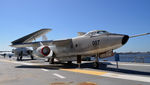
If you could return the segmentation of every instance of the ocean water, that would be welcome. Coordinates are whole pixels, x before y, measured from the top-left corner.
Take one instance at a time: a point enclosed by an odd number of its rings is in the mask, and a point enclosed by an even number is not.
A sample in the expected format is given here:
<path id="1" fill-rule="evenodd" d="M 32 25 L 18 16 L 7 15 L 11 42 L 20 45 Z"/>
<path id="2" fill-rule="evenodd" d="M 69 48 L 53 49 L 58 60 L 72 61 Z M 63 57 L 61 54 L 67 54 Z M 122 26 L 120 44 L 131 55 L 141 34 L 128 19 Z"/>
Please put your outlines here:
<path id="1" fill-rule="evenodd" d="M 150 53 L 119 53 L 120 62 L 132 62 L 145 63 L 150 63 Z M 109 61 L 115 61 L 115 57 L 113 55 L 112 57 L 104 58 L 105 59 L 100 59 L 100 61 L 106 60 Z"/>

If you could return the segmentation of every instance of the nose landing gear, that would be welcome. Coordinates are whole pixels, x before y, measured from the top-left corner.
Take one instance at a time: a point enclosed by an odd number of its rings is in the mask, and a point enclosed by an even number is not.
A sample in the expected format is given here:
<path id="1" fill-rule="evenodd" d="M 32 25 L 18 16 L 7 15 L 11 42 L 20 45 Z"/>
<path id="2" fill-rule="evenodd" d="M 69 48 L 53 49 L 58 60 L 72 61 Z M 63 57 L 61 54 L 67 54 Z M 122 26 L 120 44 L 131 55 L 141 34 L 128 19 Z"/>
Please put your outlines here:
<path id="1" fill-rule="evenodd" d="M 94 57 L 96 57 L 96 59 L 94 63 L 93 62 L 93 67 L 98 69 L 99 68 L 106 68 L 107 66 L 108 65 L 101 62 L 99 62 L 99 60 L 100 54 L 98 54 Z"/>

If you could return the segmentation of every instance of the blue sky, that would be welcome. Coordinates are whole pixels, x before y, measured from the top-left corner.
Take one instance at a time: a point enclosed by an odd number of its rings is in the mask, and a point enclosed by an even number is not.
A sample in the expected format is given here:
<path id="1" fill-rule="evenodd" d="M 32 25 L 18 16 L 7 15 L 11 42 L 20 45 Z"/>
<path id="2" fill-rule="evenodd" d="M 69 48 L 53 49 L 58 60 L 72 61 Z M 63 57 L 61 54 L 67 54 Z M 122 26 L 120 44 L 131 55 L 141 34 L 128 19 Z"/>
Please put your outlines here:
<path id="1" fill-rule="evenodd" d="M 69 38 L 77 36 L 77 32 L 87 32 L 89 31 L 98 29 L 99 30 L 106 30 L 110 32 L 124 34 L 133 35 L 148 32 L 150 32 L 150 0 L 0 0 L 0 50 L 8 50 L 12 49 L 8 45 L 12 44 L 10 42 L 25 35 L 40 29 L 43 28 L 52 28 L 53 30 L 47 34 L 48 39 L 53 39 L 53 40 L 65 38 Z M 117 50 L 122 52 L 127 51 L 150 51 L 150 35 L 147 36 L 139 37 L 131 39 L 129 41 L 126 45 L 121 48 Z"/>

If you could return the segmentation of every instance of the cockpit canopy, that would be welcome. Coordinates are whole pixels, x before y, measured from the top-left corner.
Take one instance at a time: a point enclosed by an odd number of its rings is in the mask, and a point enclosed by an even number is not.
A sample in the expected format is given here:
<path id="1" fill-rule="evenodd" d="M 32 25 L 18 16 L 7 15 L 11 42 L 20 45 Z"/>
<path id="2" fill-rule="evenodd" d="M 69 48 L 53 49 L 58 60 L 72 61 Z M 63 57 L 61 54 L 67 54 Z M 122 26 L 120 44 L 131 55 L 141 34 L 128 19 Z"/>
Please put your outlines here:
<path id="1" fill-rule="evenodd" d="M 96 31 L 91 31 L 86 34 L 87 35 L 91 36 L 98 35 L 106 34 L 110 33 L 104 30 L 94 30 Z"/>

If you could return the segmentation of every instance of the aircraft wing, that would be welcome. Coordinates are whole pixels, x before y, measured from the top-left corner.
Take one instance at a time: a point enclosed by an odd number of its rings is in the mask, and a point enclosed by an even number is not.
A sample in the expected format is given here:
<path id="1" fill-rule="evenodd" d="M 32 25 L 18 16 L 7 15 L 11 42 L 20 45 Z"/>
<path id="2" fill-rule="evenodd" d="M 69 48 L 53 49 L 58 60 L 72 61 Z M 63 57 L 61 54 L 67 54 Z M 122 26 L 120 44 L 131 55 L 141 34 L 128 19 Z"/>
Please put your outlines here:
<path id="1" fill-rule="evenodd" d="M 58 47 L 65 46 L 71 46 L 72 44 L 72 39 L 68 39 L 64 40 L 58 40 L 54 41 L 50 40 L 48 41 L 44 41 L 33 42 L 23 43 L 12 45 L 9 46 L 14 47 L 36 47 L 40 46 L 40 42 L 44 45 L 47 46 L 57 46 L 55 47 L 60 46 Z"/>
<path id="2" fill-rule="evenodd" d="M 23 37 L 11 42 L 12 44 L 12 45 L 24 43 L 30 42 L 36 39 L 37 38 L 38 38 L 43 35 L 52 30 L 50 29 L 41 29 L 37 31 L 27 35 Z"/>
<path id="3" fill-rule="evenodd" d="M 147 35 L 149 35 L 150 33 L 146 33 L 142 34 L 130 36 L 130 38 L 142 36 Z"/>

